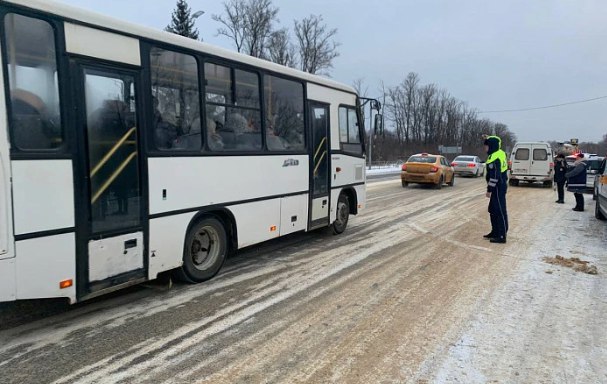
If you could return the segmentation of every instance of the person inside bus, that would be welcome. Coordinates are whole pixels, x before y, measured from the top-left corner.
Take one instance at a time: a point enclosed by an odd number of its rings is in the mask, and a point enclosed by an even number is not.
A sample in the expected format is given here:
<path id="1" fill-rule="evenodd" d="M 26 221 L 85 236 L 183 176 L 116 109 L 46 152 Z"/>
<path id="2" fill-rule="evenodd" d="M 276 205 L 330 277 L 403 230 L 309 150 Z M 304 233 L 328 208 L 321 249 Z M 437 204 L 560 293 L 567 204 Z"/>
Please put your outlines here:
<path id="1" fill-rule="evenodd" d="M 196 117 L 192 122 L 189 128 L 189 133 L 178 136 L 174 141 L 172 145 L 173 149 L 196 151 L 200 150 L 201 146 L 201 131 L 200 118 Z"/>
<path id="2" fill-rule="evenodd" d="M 284 139 L 276 135 L 275 131 L 272 125 L 269 125 L 266 130 L 267 134 L 266 136 L 267 146 L 269 150 L 278 151 L 287 149 L 286 143 Z"/>
<path id="3" fill-rule="evenodd" d="M 224 144 L 221 136 L 217 133 L 216 129 L 217 125 L 212 119 L 207 119 L 207 139 L 209 148 L 214 151 L 219 151 L 223 150 Z"/>
<path id="4" fill-rule="evenodd" d="M 246 132 L 249 133 L 255 133 L 260 132 L 260 130 L 258 126 L 254 120 L 252 116 L 251 116 L 247 119 L 247 123 Z"/>
<path id="5" fill-rule="evenodd" d="M 161 111 L 159 107 L 159 101 L 157 97 L 153 95 L 153 125 L 155 141 L 156 147 L 160 149 L 170 149 L 178 136 L 177 127 L 165 120 Z"/>
<path id="6" fill-rule="evenodd" d="M 240 114 L 235 112 L 227 114 L 225 123 L 220 132 L 221 137 L 224 144 L 226 148 L 235 148 L 239 142 L 240 137 L 244 134 L 247 128 L 247 119 Z"/>
<path id="7" fill-rule="evenodd" d="M 49 149 L 54 147 L 53 143 L 61 138 L 60 133 L 53 133 L 52 128 L 47 117 L 47 110 L 46 105 L 42 99 L 37 95 L 31 92 L 20 89 L 15 89 L 11 91 L 12 120 L 13 125 L 14 141 L 18 147 L 26 149 Z"/>

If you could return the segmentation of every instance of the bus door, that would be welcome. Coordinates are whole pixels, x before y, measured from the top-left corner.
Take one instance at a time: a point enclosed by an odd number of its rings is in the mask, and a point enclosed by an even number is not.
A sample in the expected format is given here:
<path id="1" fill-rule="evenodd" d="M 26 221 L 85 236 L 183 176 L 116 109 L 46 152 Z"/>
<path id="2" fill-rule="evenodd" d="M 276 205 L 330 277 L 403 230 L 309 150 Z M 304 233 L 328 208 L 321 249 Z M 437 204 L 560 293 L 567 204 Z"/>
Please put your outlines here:
<path id="1" fill-rule="evenodd" d="M 77 266 L 78 274 L 77 287 L 79 299 L 91 297 L 101 293 L 145 280 L 144 241 L 142 219 L 144 211 L 139 136 L 140 122 L 138 86 L 140 72 L 105 66 L 100 67 L 74 62 L 75 69 L 80 75 L 75 85 L 76 99 L 79 103 L 77 121 L 80 153 L 79 158 L 80 185 L 76 185 L 76 194 L 79 200 L 78 207 L 83 210 L 77 217 Z"/>
<path id="2" fill-rule="evenodd" d="M 329 225 L 329 217 L 330 170 L 329 138 L 329 105 L 318 103 L 310 103 L 309 108 L 309 121 L 311 136 L 311 144 L 310 178 L 311 182 L 310 189 L 310 218 L 309 229 L 312 229 Z"/>

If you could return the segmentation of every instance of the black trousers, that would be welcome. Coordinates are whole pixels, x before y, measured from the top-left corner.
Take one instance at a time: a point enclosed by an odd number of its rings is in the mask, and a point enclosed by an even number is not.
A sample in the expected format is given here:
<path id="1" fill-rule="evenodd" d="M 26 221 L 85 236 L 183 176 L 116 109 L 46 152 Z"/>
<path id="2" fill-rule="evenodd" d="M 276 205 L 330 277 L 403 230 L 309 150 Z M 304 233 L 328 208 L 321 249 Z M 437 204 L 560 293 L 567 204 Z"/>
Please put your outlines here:
<path id="1" fill-rule="evenodd" d="M 560 182 L 556 182 L 557 185 L 558 201 L 564 202 L 564 189 L 565 181 L 558 181 Z"/>
<path id="2" fill-rule="evenodd" d="M 581 193 L 575 192 L 574 195 L 576 201 L 576 205 L 575 208 L 578 209 L 583 210 L 584 208 L 584 200 L 583 193 Z"/>
<path id="3" fill-rule="evenodd" d="M 492 228 L 491 233 L 496 237 L 505 238 L 508 230 L 508 219 L 506 203 L 506 192 L 505 188 L 498 188 L 491 196 L 489 203 L 488 210 L 490 217 Z"/>

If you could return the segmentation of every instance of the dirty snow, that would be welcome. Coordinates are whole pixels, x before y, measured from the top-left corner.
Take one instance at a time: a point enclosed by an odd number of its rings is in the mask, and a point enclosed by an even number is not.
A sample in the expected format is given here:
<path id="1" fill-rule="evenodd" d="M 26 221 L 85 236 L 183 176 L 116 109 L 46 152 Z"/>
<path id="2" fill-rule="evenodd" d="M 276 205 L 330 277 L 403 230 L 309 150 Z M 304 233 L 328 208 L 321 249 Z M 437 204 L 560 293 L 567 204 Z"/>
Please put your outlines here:
<path id="1" fill-rule="evenodd" d="M 438 350 L 421 368 L 419 377 L 434 383 L 607 383 L 607 233 L 604 222 L 597 221 L 593 214 L 594 201 L 586 198 L 586 212 L 573 212 L 566 206 L 552 207 L 540 226 L 529 226 L 526 230 L 536 246 L 530 249 L 527 254 L 502 255 L 502 257 L 517 257 L 521 264 L 508 277 L 508 282 L 491 295 L 478 303 L 478 311 L 472 318 L 458 340 L 447 349 Z M 559 255 L 589 263 L 598 269 L 598 275 L 581 273 L 565 266 L 547 264 L 545 259 Z"/>

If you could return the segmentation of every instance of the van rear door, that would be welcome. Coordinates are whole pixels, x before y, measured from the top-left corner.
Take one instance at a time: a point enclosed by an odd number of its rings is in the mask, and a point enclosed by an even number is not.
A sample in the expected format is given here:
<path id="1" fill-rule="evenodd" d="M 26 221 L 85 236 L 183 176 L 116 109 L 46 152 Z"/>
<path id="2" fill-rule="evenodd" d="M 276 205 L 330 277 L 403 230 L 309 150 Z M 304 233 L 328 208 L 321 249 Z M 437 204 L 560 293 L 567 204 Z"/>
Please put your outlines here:
<path id="1" fill-rule="evenodd" d="M 531 146 L 516 146 L 512 158 L 512 173 L 514 174 L 525 175 L 529 174 L 530 167 L 531 163 Z"/>
<path id="2" fill-rule="evenodd" d="M 550 158 L 549 148 L 545 145 L 537 145 L 533 144 L 532 147 L 531 162 L 529 174 L 533 175 L 544 176 L 550 173 Z"/>

